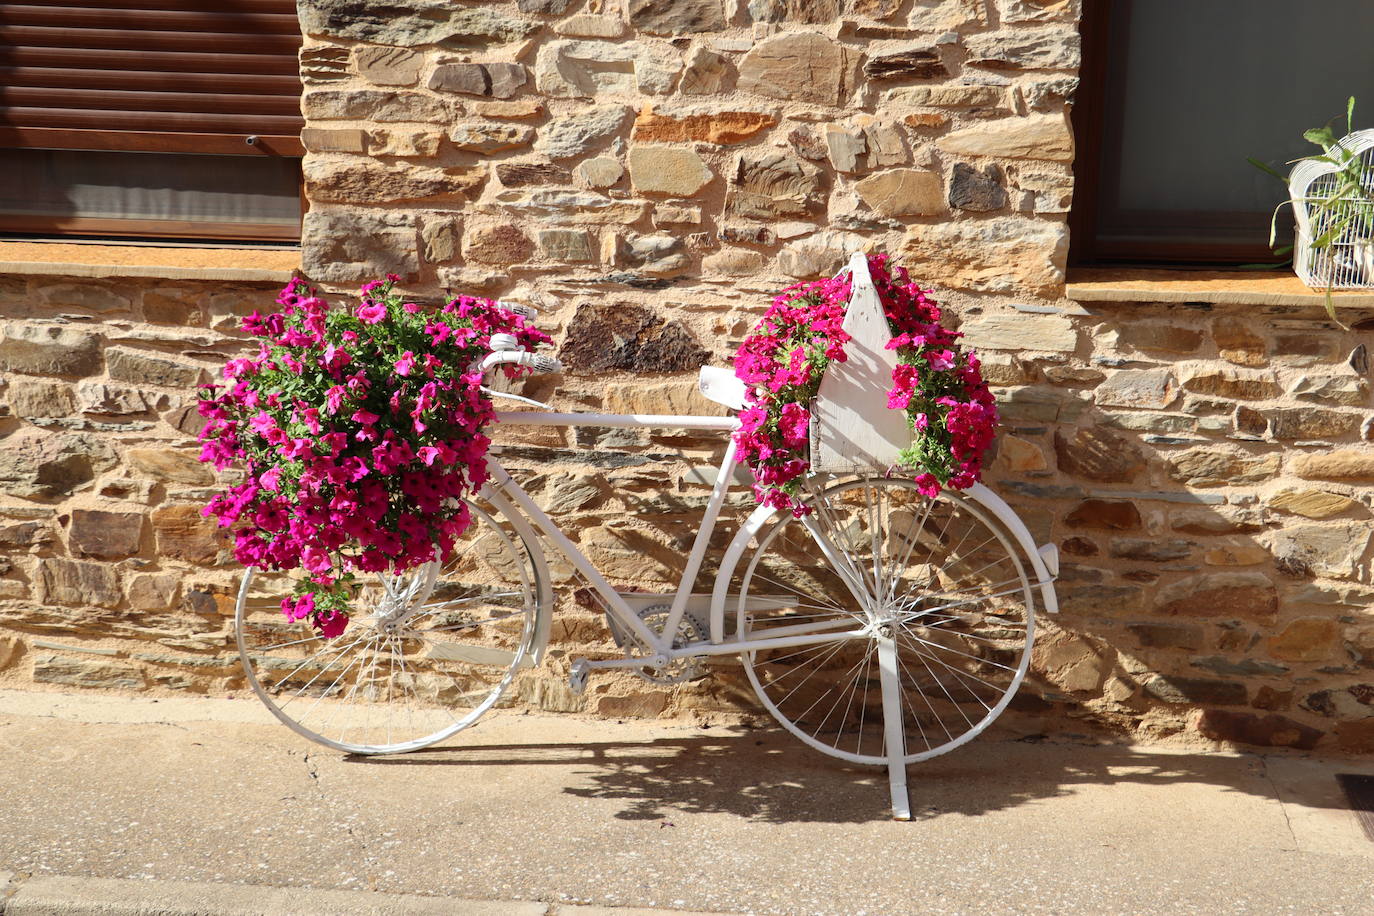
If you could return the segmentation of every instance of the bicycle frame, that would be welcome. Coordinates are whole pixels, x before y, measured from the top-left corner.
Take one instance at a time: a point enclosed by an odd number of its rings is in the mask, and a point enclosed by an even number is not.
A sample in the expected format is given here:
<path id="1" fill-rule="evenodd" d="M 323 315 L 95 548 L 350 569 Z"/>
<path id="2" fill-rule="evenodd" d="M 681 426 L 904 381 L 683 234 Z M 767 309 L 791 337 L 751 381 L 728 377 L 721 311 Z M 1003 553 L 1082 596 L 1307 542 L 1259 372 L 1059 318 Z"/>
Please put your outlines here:
<path id="1" fill-rule="evenodd" d="M 662 630 L 657 633 L 647 625 L 585 555 L 560 529 L 498 462 L 489 459 L 489 485 L 516 504 L 541 533 L 572 563 L 602 598 L 609 612 L 645 646 L 651 649 L 653 656 L 624 659 L 623 666 L 660 665 L 677 658 L 739 653 L 770 648 L 792 647 L 835 640 L 838 633 L 832 628 L 822 633 L 812 632 L 753 640 L 721 639 L 720 622 L 723 616 L 727 581 L 732 567 L 723 566 L 717 576 L 712 599 L 712 639 L 674 648 L 676 632 L 684 616 L 736 467 L 736 445 L 733 439 L 728 444 L 699 529 L 685 565 Z M 498 412 L 498 421 L 515 425 L 558 426 L 593 426 L 613 428 L 680 428 L 732 431 L 740 425 L 735 417 L 529 412 Z M 867 635 L 864 629 L 855 629 L 853 636 Z M 821 539 L 821 550 L 828 550 Z M 598 666 L 612 666 L 602 661 Z"/>

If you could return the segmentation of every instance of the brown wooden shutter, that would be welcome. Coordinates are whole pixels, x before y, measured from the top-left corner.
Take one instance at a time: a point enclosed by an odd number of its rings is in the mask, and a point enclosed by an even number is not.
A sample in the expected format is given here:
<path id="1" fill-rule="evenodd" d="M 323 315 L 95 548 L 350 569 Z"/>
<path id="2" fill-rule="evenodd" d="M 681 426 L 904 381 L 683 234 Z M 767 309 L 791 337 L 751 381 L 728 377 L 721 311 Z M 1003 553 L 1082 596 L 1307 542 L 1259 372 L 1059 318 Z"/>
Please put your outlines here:
<path id="1" fill-rule="evenodd" d="M 302 40 L 293 0 L 29 0 L 23 3 L 0 3 L 0 145 L 13 147 L 302 156 L 298 51 Z"/>

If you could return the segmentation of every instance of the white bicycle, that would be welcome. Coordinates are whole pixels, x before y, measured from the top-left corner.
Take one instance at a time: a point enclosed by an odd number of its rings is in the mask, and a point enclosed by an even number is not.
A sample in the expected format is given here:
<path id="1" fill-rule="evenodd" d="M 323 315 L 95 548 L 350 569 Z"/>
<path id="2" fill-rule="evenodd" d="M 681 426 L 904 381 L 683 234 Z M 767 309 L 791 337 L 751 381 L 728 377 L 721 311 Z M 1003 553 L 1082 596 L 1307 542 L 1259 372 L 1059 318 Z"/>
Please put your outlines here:
<path id="1" fill-rule="evenodd" d="M 710 657 L 737 654 L 758 698 L 781 725 L 811 747 L 847 762 L 888 766 L 894 818 L 909 819 L 905 766 L 949 751 L 977 737 L 1005 710 L 1027 671 L 1035 630 L 1036 596 L 1054 612 L 1057 556 L 1052 545 L 1039 547 L 1011 508 L 983 485 L 927 499 L 909 477 L 861 468 L 813 474 L 806 482 L 808 516 L 757 508 L 723 551 L 710 593 L 692 593 L 737 466 L 734 442 L 729 444 L 676 591 L 663 594 L 618 591 L 491 455 L 489 483 L 469 502 L 473 521 L 446 563 L 433 562 L 401 576 L 380 576 L 357 594 L 348 631 L 334 639 L 322 639 L 305 623 L 285 620 L 279 600 L 293 589 L 292 574 L 245 571 L 236 608 L 237 642 L 250 686 L 280 721 L 307 738 L 351 754 L 397 753 L 434 745 L 473 723 L 499 702 L 522 669 L 540 665 L 547 649 L 554 600 L 544 543 L 564 556 L 598 595 L 623 657 L 572 662 L 569 683 L 579 693 L 594 670 L 628 669 L 651 681 L 672 683 L 703 676 Z M 499 415 L 504 424 L 734 431 L 734 417 L 616 415 L 522 411 Z M 703 369 L 702 393 L 738 409 L 744 387 L 725 370 Z M 498 350 L 485 360 L 487 370 L 508 361 L 556 371 L 557 362 L 517 350 Z M 855 287 L 867 278 L 866 261 L 854 259 Z"/>

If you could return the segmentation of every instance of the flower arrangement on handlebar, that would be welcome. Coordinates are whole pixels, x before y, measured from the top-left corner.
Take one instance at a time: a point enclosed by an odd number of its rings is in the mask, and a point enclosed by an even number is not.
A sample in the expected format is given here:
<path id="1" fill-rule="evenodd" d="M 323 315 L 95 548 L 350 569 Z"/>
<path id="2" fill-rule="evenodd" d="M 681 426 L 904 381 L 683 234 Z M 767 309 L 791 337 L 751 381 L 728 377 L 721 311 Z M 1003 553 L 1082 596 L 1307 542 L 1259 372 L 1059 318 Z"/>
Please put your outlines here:
<path id="1" fill-rule="evenodd" d="M 811 510 L 803 501 L 802 482 L 810 467 L 808 453 L 812 406 L 829 363 L 846 361 L 844 346 L 851 338 L 842 328 L 852 289 L 849 275 L 792 285 L 780 293 L 735 356 L 735 375 L 748 385 L 747 403 L 736 438 L 741 457 L 753 469 L 755 495 L 762 504 L 803 516 Z M 901 452 L 899 465 L 916 473 L 915 481 L 920 492 L 933 498 L 944 487 L 963 490 L 980 480 L 983 453 L 993 441 L 998 417 L 994 399 L 982 377 L 977 356 L 959 345 L 960 334 L 940 326 L 941 310 L 900 266 L 890 268 L 887 254 L 869 255 L 868 264 L 892 337 L 886 346 L 898 352 L 885 407 L 904 410 L 913 433 L 912 444 Z"/>
<path id="2" fill-rule="evenodd" d="M 281 311 L 244 318 L 242 329 L 261 340 L 256 355 L 227 362 L 224 386 L 210 386 L 198 409 L 209 421 L 201 433 L 201 459 L 221 470 L 241 462 L 246 478 L 211 500 L 202 513 L 218 517 L 220 527 L 235 527 L 234 556 L 244 565 L 273 570 L 302 569 L 305 575 L 281 606 L 288 619 L 309 621 L 325 638 L 341 635 L 348 623 L 348 608 L 358 573 L 398 573 L 446 556 L 472 519 L 461 498 L 479 488 L 487 478 L 485 425 L 495 419 L 479 366 L 495 333 L 511 334 L 528 350 L 550 338 L 492 300 L 460 297 L 436 308 L 407 301 L 394 290 L 399 278 L 390 274 L 386 280 L 362 285 L 356 308 L 333 308 L 302 281 L 294 279 L 276 298 Z M 502 370 L 512 377 L 528 371 L 508 364 Z"/>

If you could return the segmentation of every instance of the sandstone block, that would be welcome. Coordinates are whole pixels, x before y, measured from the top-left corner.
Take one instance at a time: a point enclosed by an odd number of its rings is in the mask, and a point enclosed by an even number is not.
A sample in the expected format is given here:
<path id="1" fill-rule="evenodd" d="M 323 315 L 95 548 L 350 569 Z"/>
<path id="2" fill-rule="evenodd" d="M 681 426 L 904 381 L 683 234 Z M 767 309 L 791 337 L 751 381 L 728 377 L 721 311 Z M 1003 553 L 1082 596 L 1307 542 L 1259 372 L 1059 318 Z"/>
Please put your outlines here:
<path id="1" fill-rule="evenodd" d="M 1174 704 L 1197 704 L 1244 705 L 1249 697 L 1246 687 L 1241 683 L 1209 679 L 1154 675 L 1145 681 L 1143 687 L 1146 693 L 1163 702 Z"/>
<path id="2" fill-rule="evenodd" d="M 557 23 L 556 30 L 560 35 L 582 38 L 619 38 L 625 33 L 625 23 L 615 16 L 588 14 L 579 14 Z"/>
<path id="3" fill-rule="evenodd" d="M 863 246 L 863 237 L 848 233 L 827 230 L 818 232 L 790 244 L 780 251 L 777 258 L 777 268 L 785 275 L 799 279 L 813 278 L 832 275 L 840 269 L 854 251 Z"/>
<path id="4" fill-rule="evenodd" d="M 1054 444 L 1059 468 L 1066 473 L 1087 479 L 1108 482 L 1124 482 L 1132 480 L 1145 468 L 1145 459 L 1136 446 L 1129 440 L 1107 430 L 1098 428 L 1076 429 L 1071 436 L 1060 430 L 1055 431 Z"/>
<path id="5" fill-rule="evenodd" d="M 141 300 L 141 309 L 144 320 L 155 323 L 184 326 L 200 325 L 204 320 L 203 315 L 202 291 L 194 288 L 167 286 L 144 290 Z"/>
<path id="6" fill-rule="evenodd" d="M 653 95 L 664 95 L 671 91 L 682 65 L 681 56 L 658 45 L 639 42 L 612 43 L 599 41 L 555 40 L 541 45 L 534 67 L 535 84 L 540 92 L 548 96 L 594 98 L 607 94 L 641 92 Z"/>
<path id="7" fill-rule="evenodd" d="M 538 231 L 538 245 L 542 256 L 553 260 L 573 262 L 581 262 L 594 260 L 595 256 L 591 240 L 585 230 L 549 229 Z"/>
<path id="8" fill-rule="evenodd" d="M 635 145 L 630 149 L 627 160 L 631 181 L 636 191 L 647 194 L 658 194 L 675 197 L 691 197 L 711 182 L 714 175 L 693 148 L 681 147 Z"/>
<path id="9" fill-rule="evenodd" d="M 180 586 L 180 576 L 174 573 L 143 573 L 131 577 L 126 587 L 126 596 L 132 608 L 136 610 L 163 610 L 171 607 L 175 602 Z"/>
<path id="10" fill-rule="evenodd" d="M 100 370 L 100 336 L 53 324 L 11 324 L 0 339 L 0 369 L 20 373 L 38 375 L 83 376 L 95 374 Z"/>
<path id="11" fill-rule="evenodd" d="M 543 128 L 534 148 L 554 159 L 582 156 L 594 147 L 606 141 L 622 129 L 631 116 L 631 109 L 625 106 L 603 105 L 592 111 L 580 113 L 570 117 L 552 120 Z"/>
<path id="12" fill-rule="evenodd" d="M 360 129 L 333 129 L 306 127 L 301 130 L 301 142 L 310 153 L 327 153 L 336 152 L 362 154 L 367 151 L 368 134 Z"/>
<path id="13" fill-rule="evenodd" d="M 139 552 L 144 516 L 140 513 L 72 509 L 69 533 L 70 547 L 79 556 L 111 559 L 131 556 Z"/>
<path id="14" fill-rule="evenodd" d="M 104 313 L 127 312 L 131 305 L 131 299 L 122 293 L 93 281 L 47 284 L 39 285 L 35 290 L 36 297 L 45 304 L 61 308 L 74 308 Z"/>
<path id="15" fill-rule="evenodd" d="M 980 221 L 950 221 L 913 228 L 902 243 L 901 252 L 909 269 L 926 283 L 958 289 L 1021 296 L 1032 295 L 1056 299 L 1063 294 L 1064 270 L 1068 249 L 1068 234 L 1065 224 L 1006 217 Z"/>
<path id="16" fill-rule="evenodd" d="M 1181 354 L 1194 353 L 1199 347 L 1204 336 L 1201 330 L 1169 324 L 1150 324 L 1133 321 L 1118 329 L 1118 341 L 1121 346 L 1142 350 Z"/>
<path id="17" fill-rule="evenodd" d="M 535 130 L 527 125 L 487 124 L 485 125 L 467 125 L 456 127 L 449 134 L 450 141 L 460 149 L 485 155 L 528 146 L 534 140 Z"/>
<path id="18" fill-rule="evenodd" d="M 380 122 L 422 122 L 445 123 L 452 119 L 452 107 L 444 100 L 424 93 L 389 90 L 314 90 L 302 95 L 302 110 L 307 120 L 368 120 Z"/>
<path id="19" fill-rule="evenodd" d="M 71 606 L 96 606 L 110 608 L 118 606 L 122 598 L 118 574 L 114 567 L 102 563 L 46 557 L 38 562 L 39 602 Z"/>
<path id="20" fill-rule="evenodd" d="M 704 258 L 702 262 L 702 277 L 708 279 L 715 276 L 734 277 L 756 276 L 764 270 L 768 260 L 760 252 L 750 249 L 728 247 Z"/>
<path id="21" fill-rule="evenodd" d="M 76 400 L 73 388 L 69 384 L 62 382 L 14 377 L 10 380 L 7 390 L 8 402 L 14 415 L 21 418 L 41 418 L 66 417 L 76 412 Z"/>
<path id="22" fill-rule="evenodd" d="M 404 48 L 372 46 L 362 46 L 354 49 L 354 60 L 360 75 L 373 84 L 385 86 L 412 86 L 418 83 L 420 70 L 424 62 L 424 54 Z"/>
<path id="23" fill-rule="evenodd" d="M 755 22 L 800 22 L 810 24 L 830 24 L 841 14 L 840 0 L 749 0 L 747 10 L 751 19 Z"/>
<path id="24" fill-rule="evenodd" d="M 161 480 L 196 486 L 206 486 L 214 483 L 214 475 L 208 466 L 199 461 L 194 452 L 169 449 L 138 448 L 129 450 L 125 456 L 127 464 L 141 474 Z"/>
<path id="25" fill-rule="evenodd" d="M 1000 438 L 997 443 L 997 461 L 999 466 L 1011 472 L 1019 472 L 1045 470 L 1049 467 L 1045 454 L 1038 445 L 1018 437 L 1008 435 Z"/>
<path id="26" fill-rule="evenodd" d="M 1368 384 L 1362 379 L 1353 375 L 1342 375 L 1338 376 L 1304 376 L 1295 383 L 1289 393 L 1300 400 L 1349 406 L 1359 406 L 1364 404 L 1368 396 Z"/>
<path id="27" fill-rule="evenodd" d="M 1200 712 L 1197 722 L 1198 731 L 1203 735 L 1214 740 L 1268 747 L 1290 747 L 1310 751 L 1323 736 L 1324 732 L 1274 713 L 1262 717 L 1252 713 L 1245 713 L 1223 710 L 1207 709 Z"/>
<path id="28" fill-rule="evenodd" d="M 1354 434 L 1359 428 L 1362 415 L 1354 412 L 1344 412 L 1313 407 L 1301 408 L 1284 408 L 1268 411 L 1268 417 L 1273 435 L 1280 439 L 1310 439 L 1337 438 Z"/>
<path id="29" fill-rule="evenodd" d="M 703 45 L 699 45 L 693 51 L 682 74 L 678 88 L 682 94 L 709 96 L 720 92 L 724 81 L 731 68 L 726 58 Z"/>
<path id="30" fill-rule="evenodd" d="M 345 210 L 312 209 L 305 214 L 302 235 L 302 272 L 315 281 L 329 283 L 350 283 L 372 280 L 391 272 L 410 279 L 418 274 L 419 268 L 416 219 L 413 215 L 405 212 L 349 209 Z"/>
<path id="31" fill-rule="evenodd" d="M 544 106 L 535 98 L 521 98 L 508 101 L 478 101 L 470 103 L 469 107 L 473 114 L 487 118 L 521 120 L 537 118 L 544 113 Z"/>
<path id="32" fill-rule="evenodd" d="M 611 187 L 621 180 L 624 174 L 624 167 L 617 160 L 606 157 L 599 157 L 582 161 L 573 172 L 580 183 L 586 187 L 599 189 Z"/>
<path id="33" fill-rule="evenodd" d="M 1007 87 L 976 84 L 957 84 L 953 85 L 904 87 L 888 90 L 884 95 L 885 104 L 890 106 L 917 107 L 992 109 L 1009 109 L 1010 97 Z"/>
<path id="34" fill-rule="evenodd" d="M 442 64 L 436 67 L 427 84 L 428 89 L 443 92 L 452 92 L 501 99 L 512 97 L 527 80 L 527 71 L 523 65 L 509 62 L 483 64 L 469 63 Z"/>
<path id="35" fill-rule="evenodd" d="M 167 396 L 125 387 L 105 384 L 87 380 L 77 384 L 78 409 L 84 413 L 111 416 L 137 415 L 169 406 L 169 400 Z"/>
<path id="36" fill-rule="evenodd" d="M 1182 384 L 1184 389 L 1191 392 L 1221 397 L 1252 400 L 1275 397 L 1281 391 L 1272 374 L 1203 366 L 1184 373 Z"/>
<path id="37" fill-rule="evenodd" d="M 202 367 L 170 358 L 151 352 L 122 347 L 111 347 L 105 353 L 110 379 L 135 384 L 174 388 L 188 388 L 197 383 L 204 371 Z"/>
<path id="38" fill-rule="evenodd" d="M 1333 619 L 1321 617 L 1305 617 L 1291 621 L 1278 633 L 1266 639 L 1266 647 L 1271 656 L 1280 660 L 1298 662 L 1319 662 L 1329 657 L 1335 646 L 1340 634 L 1339 624 Z"/>
<path id="39" fill-rule="evenodd" d="M 1374 480 L 1374 452 L 1369 452 L 1346 449 L 1324 454 L 1301 456 L 1294 461 L 1294 471 L 1300 477 L 1307 479 L 1332 480 Z"/>
<path id="40" fill-rule="evenodd" d="M 156 540 L 156 550 L 161 557 L 198 564 L 211 564 L 216 560 L 219 550 L 229 545 L 227 535 L 217 527 L 215 521 L 201 516 L 199 507 L 191 505 L 168 505 L 154 510 L 150 517 Z"/>
<path id="41" fill-rule="evenodd" d="M 1062 316 L 1013 314 L 1015 315 L 985 315 L 972 317 L 964 322 L 960 328 L 971 347 L 982 349 L 1018 351 L 1024 350 L 1060 352 L 1071 352 L 1076 349 L 1078 337 L 1077 332 L 1071 320 Z"/>
<path id="42" fill-rule="evenodd" d="M 626 696 L 604 696 L 599 698 L 596 710 L 598 715 L 616 718 L 649 718 L 658 716 L 667 708 L 669 696 L 665 691 L 643 691 Z"/>
<path id="43" fill-rule="evenodd" d="M 726 15 L 721 0 L 675 0 L 671 3 L 664 3 L 659 0 L 629 0 L 628 13 L 631 26 L 640 31 L 655 35 L 675 36 L 684 34 L 719 31 L 727 27 Z"/>
<path id="44" fill-rule="evenodd" d="M 1067 162 L 1073 160 L 1074 152 L 1072 134 L 1066 116 L 1061 115 L 1030 115 L 983 123 L 977 126 L 952 131 L 936 143 L 945 152 L 958 155 L 990 156 L 1004 158 L 1046 160 Z"/>
<path id="45" fill-rule="evenodd" d="M 694 371 L 709 360 L 709 352 L 677 321 L 665 322 L 662 317 L 641 306 L 622 303 L 584 303 L 579 305 L 569 324 L 567 334 L 559 352 L 567 367 L 582 370 L 616 370 L 656 372 Z"/>
<path id="46" fill-rule="evenodd" d="M 1153 409 L 1163 409 L 1176 399 L 1178 391 L 1172 371 L 1165 369 L 1150 370 L 1120 370 L 1112 374 L 1093 391 L 1094 399 L 1098 405 Z"/>
<path id="47" fill-rule="evenodd" d="M 967 65 L 997 70 L 1044 69 L 1076 70 L 1080 65 L 1081 43 L 1077 29 L 1068 24 L 1038 29 L 1020 28 L 1003 32 L 993 32 L 969 36 L 965 42 L 968 53 Z"/>
<path id="48" fill-rule="evenodd" d="M 951 75 L 937 50 L 927 45 L 918 44 L 892 49 L 870 56 L 866 61 L 863 68 L 864 75 L 871 80 L 906 79 L 942 79 Z"/>
<path id="49" fill-rule="evenodd" d="M 308 84 L 315 83 L 337 82 L 349 78 L 349 67 L 350 49 L 330 46 L 303 47 L 298 54 L 300 75 L 303 82 Z"/>
<path id="50" fill-rule="evenodd" d="M 390 0 L 383 9 L 367 0 L 300 0 L 298 10 L 302 31 L 308 35 L 403 47 L 442 44 L 446 46 L 482 46 L 507 44 L 527 37 L 539 28 L 539 23 L 524 17 L 509 15 L 499 10 L 485 7 L 437 7 L 427 0 Z"/>
<path id="51" fill-rule="evenodd" d="M 819 33 L 811 32 L 784 32 L 760 42 L 746 54 L 739 66 L 738 90 L 773 98 L 836 106 L 846 101 L 855 84 L 855 53 Z"/>
<path id="52" fill-rule="evenodd" d="M 146 685 L 140 670 L 130 664 L 106 660 L 97 661 L 45 654 L 35 657 L 33 676 L 35 682 L 77 687 L 104 689 L 143 689 Z"/>
<path id="53" fill-rule="evenodd" d="M 1127 624 L 1126 629 L 1136 636 L 1141 646 L 1147 648 L 1176 648 L 1196 651 L 1204 646 L 1204 635 L 1201 626 L 1191 624 L 1148 622 L 1142 623 Z"/>
<path id="54" fill-rule="evenodd" d="M 1299 574 L 1311 574 L 1339 578 L 1354 578 L 1371 538 L 1371 529 L 1368 523 L 1350 523 L 1315 525 L 1290 525 L 1273 532 L 1270 544 L 1271 550 L 1283 569 Z"/>
<path id="55" fill-rule="evenodd" d="M 495 207 L 483 206 L 483 212 L 498 212 L 527 219 L 555 219 L 564 225 L 627 225 L 636 223 L 645 216 L 651 204 L 644 201 L 620 199 L 585 191 L 554 189 L 541 189 L 532 191 L 510 190 L 503 191 L 495 196 Z"/>
<path id="56" fill-rule="evenodd" d="M 495 164 L 495 171 L 498 179 L 504 187 L 519 187 L 531 185 L 565 185 L 571 182 L 571 174 L 566 168 L 543 162 L 501 162 Z"/>
<path id="57" fill-rule="evenodd" d="M 727 214 L 747 219 L 768 220 L 778 216 L 805 216 L 823 210 L 826 188 L 822 172 L 781 151 L 741 155 L 734 168 L 724 206 Z"/>
<path id="58" fill-rule="evenodd" d="M 690 225 L 699 225 L 702 220 L 702 212 L 700 207 L 695 206 L 675 205 L 665 203 L 656 207 L 654 213 L 654 221 L 656 226 Z"/>
<path id="59" fill-rule="evenodd" d="M 685 242 L 680 236 L 666 234 L 632 236 L 616 263 L 635 268 L 641 273 L 656 276 L 669 276 L 680 272 L 690 263 L 685 251 Z"/>
<path id="60" fill-rule="evenodd" d="M 1203 617 L 1233 617 L 1261 621 L 1271 619 L 1278 610 L 1278 597 L 1275 585 L 1269 577 L 1259 572 L 1228 572 L 1194 575 L 1162 587 L 1155 597 L 1155 611 L 1170 616 Z"/>
<path id="61" fill-rule="evenodd" d="M 1269 561 L 1271 557 L 1267 550 L 1257 545 L 1244 543 L 1238 544 L 1225 544 L 1213 547 L 1204 553 L 1204 563 L 1210 566 L 1246 566 L 1255 565 Z"/>
<path id="62" fill-rule="evenodd" d="M 437 155 L 445 135 L 435 130 L 411 130 L 398 128 L 372 130 L 368 134 L 368 152 L 374 156 L 389 156 L 413 158 L 431 158 Z M 485 173 L 478 168 L 465 170 L 448 170 L 448 174 L 453 176 L 454 184 L 467 195 L 473 195 L 479 192 Z"/>
<path id="63" fill-rule="evenodd" d="M 1248 323 L 1236 318 L 1220 317 L 1214 320 L 1212 327 L 1212 336 L 1219 350 L 1219 354 L 1223 359 L 1238 365 L 1249 366 L 1261 366 L 1265 364 L 1265 343 L 1262 337 L 1255 334 Z"/>
<path id="64" fill-rule="evenodd" d="M 524 262 L 534 253 L 534 246 L 528 237 L 516 226 L 509 224 L 486 224 L 469 227 L 463 241 L 463 255 L 466 259 L 485 263 L 506 265 Z"/>
<path id="65" fill-rule="evenodd" d="M 1170 474 L 1173 479 L 1192 487 L 1205 487 L 1228 486 L 1239 483 L 1256 483 L 1265 481 L 1277 474 L 1280 464 L 1280 455 L 1274 454 L 1257 456 L 1222 448 L 1200 447 L 1186 450 L 1173 456 L 1170 462 Z"/>
<path id="66" fill-rule="evenodd" d="M 1190 556 L 1196 544 L 1187 540 L 1171 539 L 1113 538 L 1109 546 L 1109 555 L 1115 558 L 1149 562 L 1165 562 L 1182 559 Z"/>
<path id="67" fill-rule="evenodd" d="M 831 124 L 824 127 L 824 135 L 827 151 L 827 157 L 834 168 L 840 172 L 852 173 L 860 171 L 860 159 L 866 155 L 867 144 L 863 135 L 842 126 Z"/>
<path id="68" fill-rule="evenodd" d="M 776 116 L 768 113 L 730 110 L 706 113 L 689 113 L 678 115 L 657 113 L 649 106 L 640 111 L 634 125 L 634 140 L 648 143 L 670 143 L 705 142 L 720 145 L 728 145 L 743 142 L 778 124 Z"/>
<path id="69" fill-rule="evenodd" d="M 115 454 L 108 444 L 95 437 L 78 434 L 53 434 L 25 428 L 0 441 L 0 493 L 30 499 L 48 499 L 65 497 L 93 480 L 96 474 L 115 466 Z"/>
<path id="70" fill-rule="evenodd" d="M 924 32 L 943 32 L 957 29 L 965 25 L 987 25 L 986 5 L 976 0 L 914 0 L 908 15 L 907 23 L 912 30 Z"/>
<path id="71" fill-rule="evenodd" d="M 857 183 L 855 189 L 864 202 L 876 213 L 885 217 L 896 217 L 940 214 L 946 212 L 944 188 L 940 175 L 936 172 L 908 169 L 892 169 L 870 176 Z"/>
<path id="72" fill-rule="evenodd" d="M 901 131 L 895 125 L 875 123 L 864 127 L 864 137 L 867 148 L 867 166 L 875 169 L 904 165 L 910 162 L 911 158 Z"/>
<path id="73" fill-rule="evenodd" d="M 1132 502 L 1101 499 L 1086 499 L 1079 503 L 1064 519 L 1066 525 L 1074 527 L 1082 527 L 1112 530 L 1131 530 L 1141 527 L 1141 515 Z"/>
<path id="74" fill-rule="evenodd" d="M 1295 488 L 1286 488 L 1277 492 L 1267 500 L 1267 505 L 1274 509 L 1315 519 L 1325 519 L 1345 513 L 1361 506 L 1359 502 L 1337 493 L 1322 490 Z"/>

